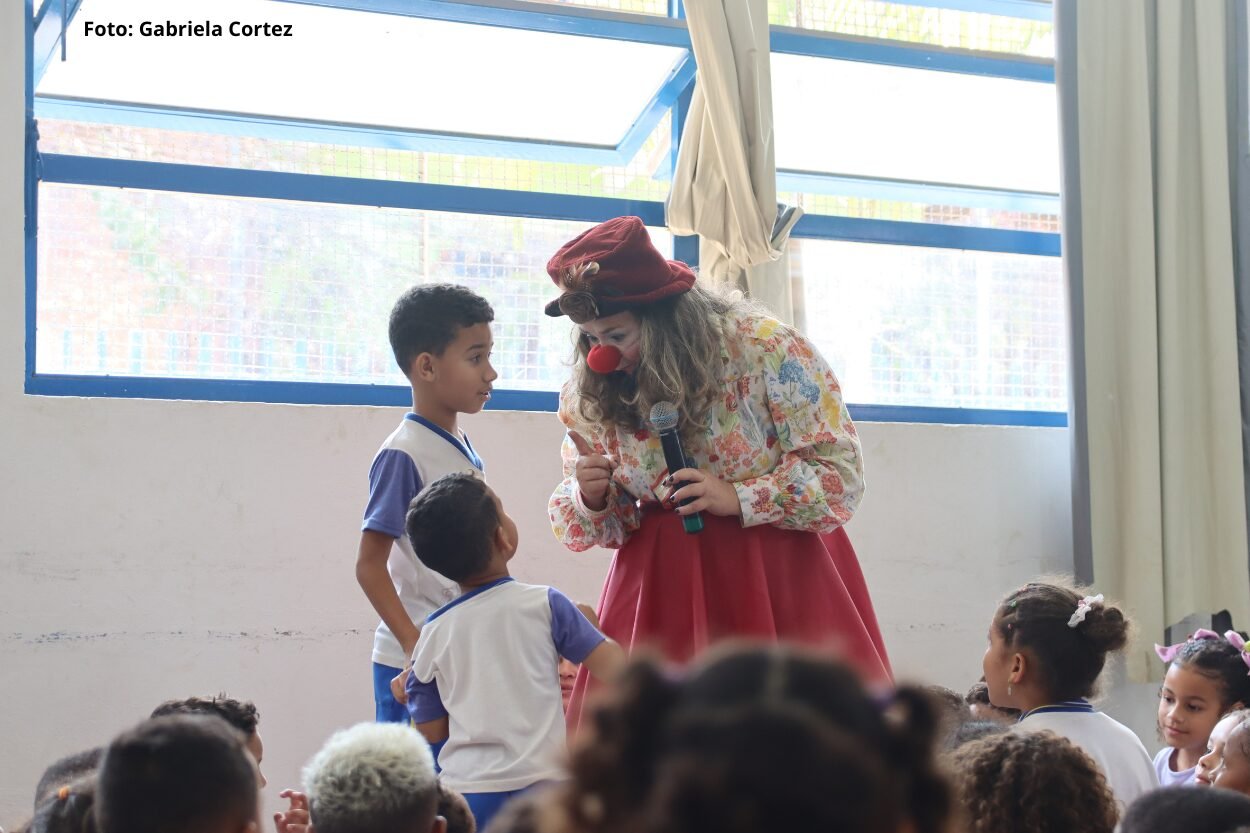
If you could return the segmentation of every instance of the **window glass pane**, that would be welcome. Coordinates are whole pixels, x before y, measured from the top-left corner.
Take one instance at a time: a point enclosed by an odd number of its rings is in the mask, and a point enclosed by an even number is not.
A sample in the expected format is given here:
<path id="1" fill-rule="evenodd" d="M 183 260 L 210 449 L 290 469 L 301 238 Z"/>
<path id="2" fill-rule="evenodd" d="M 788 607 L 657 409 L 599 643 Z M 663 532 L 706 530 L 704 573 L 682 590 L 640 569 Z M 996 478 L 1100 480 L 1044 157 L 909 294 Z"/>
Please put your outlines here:
<path id="1" fill-rule="evenodd" d="M 499 374 L 498 388 L 556 391 L 568 374 L 571 324 L 545 316 L 541 307 L 557 293 L 544 269 L 547 259 L 563 243 L 588 227 L 588 223 L 536 220 L 44 184 L 40 190 L 37 373 L 54 373 L 392 384 L 403 384 L 386 340 L 387 316 L 396 297 L 410 285 L 425 281 L 450 281 L 470 286 L 491 301 L 496 311 L 494 364 Z M 672 251 L 672 240 L 664 231 L 651 230 L 660 251 Z"/>
<path id="2" fill-rule="evenodd" d="M 1046 21 L 872 0 L 769 0 L 770 23 L 843 34 L 981 51 L 991 51 L 1050 58 L 1054 57 L 1053 23 Z"/>
<path id="3" fill-rule="evenodd" d="M 777 168 L 1046 193 L 1059 193 L 1057 104 L 1052 84 L 781 54 L 772 55 L 772 68 Z"/>
<path id="4" fill-rule="evenodd" d="M 680 48 L 256 0 L 84 0 L 69 32 L 66 62 L 52 61 L 37 91 L 42 95 L 475 135 L 503 136 L 594 145 L 616 146 L 686 52 Z M 221 37 L 139 37 L 142 21 L 172 26 L 209 22 L 224 27 Z M 230 22 L 291 24 L 291 38 L 230 37 Z M 133 26 L 135 35 L 122 38 L 83 34 L 88 21 Z"/>
<path id="5" fill-rule="evenodd" d="M 672 142 L 671 116 L 666 113 L 628 165 L 603 165 L 540 161 L 274 140 L 257 137 L 188 132 L 142 127 L 43 119 L 39 120 L 39 147 L 41 152 L 274 171 L 591 196 L 603 196 L 662 201 L 669 192 L 667 173 Z"/>
<path id="6" fill-rule="evenodd" d="M 791 240 L 792 275 L 798 284 L 796 296 L 804 298 L 806 330 L 838 373 L 847 400 L 854 403 L 1054 411 L 1067 410 L 1066 330 L 1060 258 L 813 240 Z"/>
<path id="7" fill-rule="evenodd" d="M 1060 233 L 1060 215 L 1057 211 L 1017 211 L 991 208 L 945 205 L 933 203 L 837 196 L 799 192 L 778 191 L 777 199 L 782 202 L 803 207 L 806 213 L 861 218 L 1015 230 Z"/>

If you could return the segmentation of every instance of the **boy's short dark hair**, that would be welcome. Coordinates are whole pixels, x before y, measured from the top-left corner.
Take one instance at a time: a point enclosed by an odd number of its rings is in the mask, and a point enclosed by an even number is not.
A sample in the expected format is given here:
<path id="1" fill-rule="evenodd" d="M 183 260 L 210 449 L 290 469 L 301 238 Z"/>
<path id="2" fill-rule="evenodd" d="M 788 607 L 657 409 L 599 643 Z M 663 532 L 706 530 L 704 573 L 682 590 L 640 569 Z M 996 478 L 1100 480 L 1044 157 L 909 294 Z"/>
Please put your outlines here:
<path id="1" fill-rule="evenodd" d="M 218 717 L 211 715 L 172 715 L 151 719 L 113 739 L 105 751 L 98 775 L 96 814 L 100 833 L 216 833 L 226 829 L 237 830 L 256 818 L 258 809 L 258 784 L 255 765 L 245 747 L 243 734 Z"/>
<path id="2" fill-rule="evenodd" d="M 1009 727 L 998 721 L 980 720 L 969 720 L 958 725 L 943 738 L 942 747 L 943 752 L 953 752 L 968 743 L 1009 731 Z"/>
<path id="3" fill-rule="evenodd" d="M 252 702 L 233 699 L 223 693 L 211 698 L 191 697 L 186 699 L 165 701 L 150 714 L 152 718 L 178 714 L 205 714 L 216 715 L 247 736 L 255 734 L 259 720 L 258 710 Z"/>
<path id="4" fill-rule="evenodd" d="M 41 777 L 36 788 L 34 802 L 36 808 L 61 787 L 71 783 L 85 776 L 94 774 L 98 768 L 104 750 L 103 746 L 86 750 L 62 757 L 47 767 Z"/>
<path id="5" fill-rule="evenodd" d="M 972 685 L 964 697 L 964 701 L 970 706 L 978 706 L 986 708 L 1007 718 L 1017 718 L 1021 711 L 1017 709 L 995 706 L 990 702 L 988 684 L 982 679 Z"/>
<path id="6" fill-rule="evenodd" d="M 1170 833 L 1181 830 L 1191 833 L 1230 833 L 1250 826 L 1250 797 L 1233 790 L 1218 788 L 1181 788 L 1170 787 L 1157 789 L 1140 795 L 1127 809 L 1120 825 L 1122 833 Z"/>
<path id="7" fill-rule="evenodd" d="M 443 476 L 421 490 L 410 504 L 406 517 L 406 530 L 416 555 L 425 566 L 453 581 L 459 582 L 481 572 L 490 561 L 494 534 L 500 523 L 499 511 L 485 482 L 475 475 L 463 472 Z"/>
<path id="8" fill-rule="evenodd" d="M 405 375 L 409 374 L 412 361 L 423 352 L 440 356 L 462 328 L 493 321 L 494 315 L 492 307 L 485 299 L 463 286 L 445 283 L 417 285 L 404 292 L 393 306 L 389 320 L 389 339 L 397 363 Z"/>

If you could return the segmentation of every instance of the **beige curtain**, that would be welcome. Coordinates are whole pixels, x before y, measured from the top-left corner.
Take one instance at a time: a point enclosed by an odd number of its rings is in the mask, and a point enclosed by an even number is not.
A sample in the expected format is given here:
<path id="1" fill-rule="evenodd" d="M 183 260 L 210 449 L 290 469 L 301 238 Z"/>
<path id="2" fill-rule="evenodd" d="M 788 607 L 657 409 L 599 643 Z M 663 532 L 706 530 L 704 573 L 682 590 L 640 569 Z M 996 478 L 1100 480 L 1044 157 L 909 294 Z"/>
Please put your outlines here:
<path id="1" fill-rule="evenodd" d="M 696 83 L 679 150 L 674 180 L 667 205 L 667 225 L 675 235 L 700 235 L 700 277 L 713 282 L 731 282 L 743 287 L 781 318 L 792 323 L 794 314 L 785 242 L 800 213 L 786 212 L 779 224 L 776 196 L 767 0 L 686 0 L 685 9 L 697 70 Z"/>
<path id="2" fill-rule="evenodd" d="M 1162 673 L 1150 643 L 1162 640 L 1165 627 L 1190 615 L 1228 609 L 1239 627 L 1250 625 L 1250 599 L 1234 291 L 1234 223 L 1230 193 L 1230 86 L 1235 78 L 1228 42 L 1233 0 L 1057 0 L 1058 75 L 1064 136 L 1065 263 L 1072 293 L 1073 366 L 1074 514 L 1077 564 L 1088 563 L 1097 589 L 1124 601 L 1142 634 L 1127 660 L 1130 679 L 1143 680 Z"/>

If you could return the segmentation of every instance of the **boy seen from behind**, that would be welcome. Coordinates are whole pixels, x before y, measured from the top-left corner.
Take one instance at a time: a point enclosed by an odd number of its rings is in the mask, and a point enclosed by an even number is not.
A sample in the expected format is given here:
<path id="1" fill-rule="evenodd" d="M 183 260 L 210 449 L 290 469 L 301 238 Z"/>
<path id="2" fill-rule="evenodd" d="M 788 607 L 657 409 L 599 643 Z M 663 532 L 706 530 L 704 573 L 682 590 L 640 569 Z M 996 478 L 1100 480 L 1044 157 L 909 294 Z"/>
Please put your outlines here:
<path id="1" fill-rule="evenodd" d="M 565 595 L 553 588 L 515 582 L 507 567 L 518 547 L 518 530 L 493 491 L 477 476 L 459 472 L 438 479 L 419 494 L 407 514 L 407 531 L 416 554 L 428 568 L 459 584 L 462 594 L 426 618 L 406 686 L 409 714 L 432 745 L 446 741 L 439 755 L 443 782 L 466 797 L 481 831 L 505 802 L 533 785 L 565 778 L 566 732 L 557 666 L 561 657 L 585 665 L 597 679 L 612 675 L 625 660 L 622 647 L 604 636 Z"/>

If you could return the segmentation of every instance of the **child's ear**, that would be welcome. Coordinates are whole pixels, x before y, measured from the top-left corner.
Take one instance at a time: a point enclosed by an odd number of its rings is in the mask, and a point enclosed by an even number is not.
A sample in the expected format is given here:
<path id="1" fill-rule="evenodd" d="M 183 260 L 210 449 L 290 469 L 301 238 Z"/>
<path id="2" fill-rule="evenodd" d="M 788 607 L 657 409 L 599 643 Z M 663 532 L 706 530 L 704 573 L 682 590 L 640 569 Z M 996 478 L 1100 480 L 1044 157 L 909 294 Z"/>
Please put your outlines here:
<path id="1" fill-rule="evenodd" d="M 516 550 L 517 541 L 509 535 L 503 524 L 499 524 L 496 528 L 493 539 L 494 545 L 499 551 L 510 553 Z"/>
<path id="2" fill-rule="evenodd" d="M 1226 715 L 1232 712 L 1240 710 L 1245 708 L 1245 704 L 1241 701 L 1237 701 L 1226 710 L 1224 714 Z"/>
<path id="3" fill-rule="evenodd" d="M 1015 653 L 1012 658 L 1012 666 L 1008 676 L 1009 681 L 1016 684 L 1019 684 L 1028 671 L 1028 658 L 1022 653 Z"/>
<path id="4" fill-rule="evenodd" d="M 418 379 L 422 381 L 429 382 L 435 380 L 436 374 L 433 362 L 434 358 L 433 354 L 426 352 L 422 352 L 412 361 L 410 374 L 414 381 Z"/>

